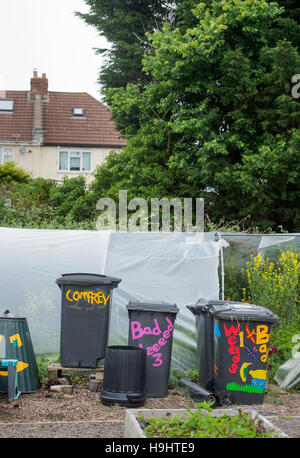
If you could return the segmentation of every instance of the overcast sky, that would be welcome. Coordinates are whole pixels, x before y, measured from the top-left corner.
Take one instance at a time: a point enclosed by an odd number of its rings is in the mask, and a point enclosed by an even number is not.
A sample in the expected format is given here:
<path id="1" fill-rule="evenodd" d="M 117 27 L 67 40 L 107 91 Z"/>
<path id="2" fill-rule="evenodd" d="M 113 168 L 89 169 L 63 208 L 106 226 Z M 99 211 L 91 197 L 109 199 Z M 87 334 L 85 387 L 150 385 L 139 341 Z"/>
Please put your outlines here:
<path id="1" fill-rule="evenodd" d="M 99 86 L 96 82 L 99 70 L 103 61 L 101 57 L 96 55 L 93 48 L 106 47 L 106 40 L 99 36 L 94 28 L 85 24 L 80 18 L 74 16 L 74 11 L 87 12 L 89 9 L 83 0 L 0 0 L 0 90 L 28 90 L 34 67 L 38 70 L 38 74 L 46 73 L 49 83 L 49 91 L 66 91 L 87 92 L 99 99 Z"/>

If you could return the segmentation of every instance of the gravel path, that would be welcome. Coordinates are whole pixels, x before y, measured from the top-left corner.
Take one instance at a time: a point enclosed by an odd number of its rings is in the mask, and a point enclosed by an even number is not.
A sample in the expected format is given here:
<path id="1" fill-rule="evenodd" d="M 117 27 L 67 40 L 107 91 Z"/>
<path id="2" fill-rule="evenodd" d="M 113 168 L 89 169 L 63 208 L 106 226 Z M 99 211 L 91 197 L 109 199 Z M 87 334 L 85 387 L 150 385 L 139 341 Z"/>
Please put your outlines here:
<path id="1" fill-rule="evenodd" d="M 106 421 L 101 421 L 61 422 L 51 422 L 29 423 L 9 423 L 0 425 L 0 438 L 124 438 L 124 422 L 117 420 L 108 420 Z"/>
<path id="2" fill-rule="evenodd" d="M 0 393 L 0 438 L 124 438 L 124 420 L 126 408 L 118 405 L 112 406 L 105 406 L 101 403 L 98 392 L 90 392 L 88 384 L 82 383 L 75 386 L 72 395 L 56 392 L 50 392 L 43 386 L 38 392 L 29 394 L 21 394 L 18 400 L 10 404 L 7 401 L 7 394 Z M 300 393 L 291 393 L 281 390 L 275 386 L 271 386 L 267 390 L 263 405 L 253 405 L 252 407 L 267 418 L 292 438 L 300 438 Z M 193 400 L 184 396 L 182 392 L 170 391 L 167 398 L 147 399 L 144 408 L 195 408 Z"/>
<path id="3" fill-rule="evenodd" d="M 275 416 L 267 416 L 266 418 L 270 421 L 289 436 L 289 438 L 300 438 L 300 416 L 289 416 L 285 417 Z"/>

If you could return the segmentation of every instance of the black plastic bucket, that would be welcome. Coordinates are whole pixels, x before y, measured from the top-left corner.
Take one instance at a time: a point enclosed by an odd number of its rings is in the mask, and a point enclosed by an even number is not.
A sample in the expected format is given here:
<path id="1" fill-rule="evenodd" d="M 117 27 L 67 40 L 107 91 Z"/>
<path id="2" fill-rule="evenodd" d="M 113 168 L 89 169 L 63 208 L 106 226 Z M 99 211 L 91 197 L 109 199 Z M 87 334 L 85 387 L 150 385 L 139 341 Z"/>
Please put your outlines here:
<path id="1" fill-rule="evenodd" d="M 129 346 L 108 346 L 106 352 L 104 367 L 103 388 L 100 394 L 101 402 L 106 405 L 118 404 L 129 407 L 138 407 L 144 405 L 146 399 L 145 390 L 146 358 L 146 351 L 140 348 Z"/>

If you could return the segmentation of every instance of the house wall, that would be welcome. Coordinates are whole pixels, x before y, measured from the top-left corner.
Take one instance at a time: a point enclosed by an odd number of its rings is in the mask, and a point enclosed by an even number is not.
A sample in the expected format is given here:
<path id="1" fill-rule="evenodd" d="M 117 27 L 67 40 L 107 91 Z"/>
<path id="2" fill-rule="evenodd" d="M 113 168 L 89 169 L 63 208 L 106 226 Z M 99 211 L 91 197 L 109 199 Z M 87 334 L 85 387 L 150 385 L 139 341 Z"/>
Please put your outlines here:
<path id="1" fill-rule="evenodd" d="M 89 183 L 93 178 L 92 173 L 95 169 L 97 165 L 103 164 L 106 157 L 111 150 L 121 151 L 121 148 L 90 148 L 46 146 L 24 144 L 26 153 L 22 154 L 20 151 L 22 145 L 16 145 L 0 143 L 0 147 L 14 147 L 14 160 L 18 166 L 31 173 L 34 178 L 39 177 L 61 181 L 62 181 L 64 176 L 72 177 L 81 175 L 86 177 L 87 183 Z M 91 172 L 73 172 L 59 171 L 59 149 L 65 151 L 91 151 Z"/>

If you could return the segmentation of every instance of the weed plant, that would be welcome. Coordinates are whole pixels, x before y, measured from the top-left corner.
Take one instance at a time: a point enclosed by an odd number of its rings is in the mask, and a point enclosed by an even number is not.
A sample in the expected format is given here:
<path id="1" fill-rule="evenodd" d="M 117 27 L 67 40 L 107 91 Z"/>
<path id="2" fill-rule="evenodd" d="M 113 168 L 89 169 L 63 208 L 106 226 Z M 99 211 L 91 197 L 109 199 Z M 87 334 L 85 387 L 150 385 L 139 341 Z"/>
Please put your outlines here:
<path id="1" fill-rule="evenodd" d="M 144 433 L 147 438 L 242 438 L 266 438 L 277 437 L 278 433 L 270 430 L 268 431 L 261 420 L 252 419 L 250 413 L 246 413 L 241 408 L 236 415 L 227 415 L 216 417 L 209 414 L 212 410 L 211 403 L 203 402 L 197 404 L 197 410 L 194 412 L 186 408 L 187 418 L 180 415 L 171 416 L 170 414 L 159 419 L 154 416 L 147 421 L 142 417 L 137 418 L 141 424 L 145 424 Z"/>

